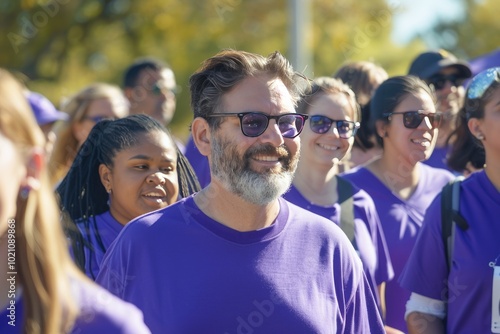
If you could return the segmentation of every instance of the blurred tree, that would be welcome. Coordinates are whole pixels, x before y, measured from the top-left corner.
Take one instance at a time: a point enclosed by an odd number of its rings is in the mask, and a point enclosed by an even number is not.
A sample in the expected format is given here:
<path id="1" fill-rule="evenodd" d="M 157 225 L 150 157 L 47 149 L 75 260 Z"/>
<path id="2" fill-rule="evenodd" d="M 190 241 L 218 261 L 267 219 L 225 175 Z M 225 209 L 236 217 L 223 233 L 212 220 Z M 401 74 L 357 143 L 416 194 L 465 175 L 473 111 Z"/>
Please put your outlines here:
<path id="1" fill-rule="evenodd" d="M 496 0 L 457 0 L 462 2 L 465 7 L 465 16 L 451 22 L 443 22 L 437 25 L 429 32 L 418 37 L 424 39 L 436 39 L 439 46 L 448 50 L 465 59 L 471 59 L 490 52 L 497 49 L 500 45 L 498 35 L 500 31 L 500 21 L 497 16 L 500 11 L 500 1 Z"/>
<path id="2" fill-rule="evenodd" d="M 276 50 L 288 55 L 288 0 L 254 0 L 250 1 L 236 0 L 140 0 L 1 0 L 0 6 L 0 45 L 0 65 L 23 74 L 29 87 L 46 95 L 56 104 L 91 82 L 102 81 L 121 85 L 123 70 L 137 57 L 151 55 L 167 61 L 173 68 L 182 91 L 178 98 L 178 108 L 172 124 L 174 133 L 182 139 L 188 136 L 188 125 L 192 116 L 189 105 L 188 80 L 203 60 L 224 48 L 242 49 L 266 55 Z M 390 39 L 393 15 L 399 10 L 397 1 L 375 0 L 366 1 L 344 0 L 311 0 L 311 27 L 307 42 L 313 53 L 315 76 L 330 75 L 343 63 L 350 60 L 372 60 L 386 68 L 390 74 L 405 74 L 409 61 L 425 47 L 418 40 L 407 46 L 395 46 Z"/>
<path id="3" fill-rule="evenodd" d="M 337 0 L 339 1 L 318 0 L 314 2 L 313 16 L 314 30 L 313 36 L 314 40 L 313 46 L 316 75 L 332 75 L 344 62 L 359 60 L 367 60 L 377 63 L 386 69 L 390 75 L 406 74 L 409 63 L 415 54 L 421 51 L 425 47 L 418 39 L 407 45 L 395 45 L 391 40 L 391 34 L 393 26 L 393 17 L 399 10 L 404 10 L 398 1 L 375 0 L 367 1 Z"/>

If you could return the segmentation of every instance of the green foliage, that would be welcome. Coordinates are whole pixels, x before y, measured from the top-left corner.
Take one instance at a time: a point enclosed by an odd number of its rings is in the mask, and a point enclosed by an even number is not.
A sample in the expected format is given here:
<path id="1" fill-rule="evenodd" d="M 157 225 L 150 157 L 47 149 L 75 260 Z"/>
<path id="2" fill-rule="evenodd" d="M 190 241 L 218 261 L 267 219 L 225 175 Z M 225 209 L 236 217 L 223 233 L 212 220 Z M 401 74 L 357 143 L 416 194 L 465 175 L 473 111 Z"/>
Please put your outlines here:
<path id="1" fill-rule="evenodd" d="M 61 100 L 92 82 L 99 81 L 121 85 L 123 70 L 137 57 L 151 55 L 167 61 L 173 68 L 182 91 L 179 96 L 177 112 L 172 124 L 175 135 L 186 139 L 192 115 L 189 104 L 188 78 L 204 60 L 224 48 L 242 49 L 265 55 L 278 50 L 289 57 L 289 0 L 205 0 L 26 0 L 1 0 L 0 5 L 0 48 L 0 65 L 18 72 L 25 77 L 29 88 L 45 94 L 57 105 Z M 383 66 L 391 75 L 404 74 L 414 56 L 426 48 L 419 39 L 408 45 L 395 45 L 390 38 L 393 16 L 400 9 L 397 1 L 373 0 L 368 1 L 344 0 L 310 0 L 311 25 L 304 44 L 311 49 L 313 76 L 330 75 L 347 60 L 371 60 Z M 474 11 L 471 18 L 474 30 L 471 34 L 465 25 L 456 25 L 459 36 L 457 46 L 470 55 L 476 55 L 468 49 L 475 48 L 477 54 L 491 47 L 486 44 L 495 42 L 490 32 L 499 30 L 498 21 L 493 16 L 500 9 L 498 0 L 485 0 L 483 4 L 468 0 Z M 482 9 L 486 4 L 496 10 Z"/>
<path id="2" fill-rule="evenodd" d="M 500 32 L 500 21 L 497 16 L 500 11 L 500 1 L 496 0 L 459 0 L 464 3 L 466 15 L 458 20 L 451 22 L 443 22 L 432 29 L 428 35 L 438 40 L 439 46 L 448 50 L 465 59 L 472 59 L 495 50 L 499 47 L 498 33 Z"/>

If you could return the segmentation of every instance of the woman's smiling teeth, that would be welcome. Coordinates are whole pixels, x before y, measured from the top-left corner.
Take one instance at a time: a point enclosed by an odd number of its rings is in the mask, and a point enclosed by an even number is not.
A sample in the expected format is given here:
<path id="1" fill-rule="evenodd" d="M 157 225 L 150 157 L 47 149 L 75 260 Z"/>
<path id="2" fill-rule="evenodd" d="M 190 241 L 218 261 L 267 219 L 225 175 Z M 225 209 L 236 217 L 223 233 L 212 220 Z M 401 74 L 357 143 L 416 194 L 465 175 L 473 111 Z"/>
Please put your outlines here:
<path id="1" fill-rule="evenodd" d="M 412 139 L 411 141 L 414 143 L 423 147 L 429 147 L 431 143 L 429 140 L 425 139 Z"/>
<path id="2" fill-rule="evenodd" d="M 338 149 L 338 146 L 332 146 L 324 144 L 318 143 L 317 145 L 321 148 L 327 150 L 334 151 Z"/>
<path id="3" fill-rule="evenodd" d="M 165 197 L 166 195 L 163 193 L 159 191 L 154 191 L 152 192 L 151 192 L 144 194 L 144 196 L 149 198 L 156 199 L 161 199 Z"/>

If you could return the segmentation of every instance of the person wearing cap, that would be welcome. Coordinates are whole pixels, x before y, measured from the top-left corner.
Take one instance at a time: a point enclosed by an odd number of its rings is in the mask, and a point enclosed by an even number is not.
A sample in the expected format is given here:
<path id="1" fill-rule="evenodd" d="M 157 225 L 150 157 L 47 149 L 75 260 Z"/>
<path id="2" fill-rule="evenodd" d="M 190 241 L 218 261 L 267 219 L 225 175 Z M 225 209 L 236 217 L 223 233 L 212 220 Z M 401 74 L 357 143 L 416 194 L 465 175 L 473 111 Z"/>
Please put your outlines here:
<path id="1" fill-rule="evenodd" d="M 439 131 L 436 146 L 431 156 L 425 163 L 431 166 L 441 168 L 450 169 L 447 165 L 447 155 L 451 144 L 448 139 L 455 128 L 456 118 L 460 109 L 463 104 L 465 90 L 462 84 L 464 80 L 470 78 L 472 74 L 469 64 L 465 61 L 459 59 L 448 51 L 442 49 L 437 51 L 430 51 L 422 53 L 413 60 L 407 74 L 416 76 L 427 82 L 435 92 L 437 100 L 437 111 L 443 113 L 443 117 Z"/>
<path id="2" fill-rule="evenodd" d="M 46 97 L 39 93 L 30 91 L 27 97 L 36 119 L 37 123 L 40 127 L 45 135 L 47 137 L 50 132 L 52 132 L 53 125 L 58 121 L 62 120 L 66 120 L 70 117 L 67 113 L 57 110 L 55 106 Z"/>
<path id="3" fill-rule="evenodd" d="M 37 123 L 46 137 L 46 150 L 47 156 L 51 155 L 56 136 L 53 130 L 54 124 L 58 121 L 65 121 L 70 117 L 67 113 L 57 110 L 50 100 L 40 93 L 29 91 L 27 94 L 27 99 L 36 119 Z"/>

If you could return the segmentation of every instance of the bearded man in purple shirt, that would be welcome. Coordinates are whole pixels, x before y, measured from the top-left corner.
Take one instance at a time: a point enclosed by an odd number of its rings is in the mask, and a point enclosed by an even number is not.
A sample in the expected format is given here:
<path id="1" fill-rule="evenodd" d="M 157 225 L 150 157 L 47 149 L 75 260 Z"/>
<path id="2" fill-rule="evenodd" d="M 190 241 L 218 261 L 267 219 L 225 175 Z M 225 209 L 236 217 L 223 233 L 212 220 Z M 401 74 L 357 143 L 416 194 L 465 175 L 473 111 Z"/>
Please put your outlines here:
<path id="1" fill-rule="evenodd" d="M 201 154 L 209 158 L 212 182 L 200 192 L 169 207 L 141 216 L 127 225 L 105 256 L 97 281 L 115 294 L 139 307 L 144 313 L 146 323 L 154 333 L 248 333 L 257 331 L 268 333 L 383 333 L 383 327 L 377 306 L 363 271 L 359 258 L 343 232 L 330 221 L 287 202 L 280 197 L 290 186 L 298 161 L 300 146 L 299 135 L 308 116 L 295 113 L 302 77 L 294 72 L 288 61 L 278 51 L 267 57 L 241 51 L 225 50 L 204 62 L 201 67 L 190 79 L 192 102 L 195 118 L 192 124 L 192 137 Z"/>

